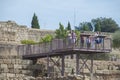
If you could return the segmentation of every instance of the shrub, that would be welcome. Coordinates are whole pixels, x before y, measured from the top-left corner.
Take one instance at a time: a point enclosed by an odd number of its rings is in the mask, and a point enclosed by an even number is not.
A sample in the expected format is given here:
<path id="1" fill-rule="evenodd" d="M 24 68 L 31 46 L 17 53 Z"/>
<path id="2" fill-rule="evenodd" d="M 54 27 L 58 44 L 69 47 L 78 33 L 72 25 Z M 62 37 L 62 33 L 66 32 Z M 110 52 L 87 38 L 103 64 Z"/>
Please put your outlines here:
<path id="1" fill-rule="evenodd" d="M 24 44 L 35 44 L 38 43 L 32 40 L 21 40 L 21 43 Z"/>
<path id="2" fill-rule="evenodd" d="M 46 37 L 41 38 L 40 43 L 45 42 L 50 42 L 53 38 L 53 36 L 49 34 L 45 36 Z"/>
<path id="3" fill-rule="evenodd" d="M 120 48 L 120 31 L 116 31 L 113 35 L 113 48 Z"/>

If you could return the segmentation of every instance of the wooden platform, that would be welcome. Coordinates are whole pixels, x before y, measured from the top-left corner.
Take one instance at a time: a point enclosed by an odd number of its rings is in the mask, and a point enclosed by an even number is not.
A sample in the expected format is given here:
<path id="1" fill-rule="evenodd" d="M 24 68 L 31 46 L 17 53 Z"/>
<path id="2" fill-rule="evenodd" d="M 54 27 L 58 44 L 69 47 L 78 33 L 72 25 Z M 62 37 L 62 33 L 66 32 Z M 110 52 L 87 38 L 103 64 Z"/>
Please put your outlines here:
<path id="1" fill-rule="evenodd" d="M 25 45 L 19 46 L 18 51 L 19 49 L 19 54 L 22 54 L 23 55 L 23 59 L 29 59 L 33 60 L 34 65 L 36 63 L 38 58 L 47 58 L 47 73 L 49 78 L 50 70 L 49 66 L 50 60 L 51 59 L 54 65 L 57 64 L 51 57 L 57 56 L 61 56 L 59 58 L 61 58 L 61 64 L 61 68 L 59 68 L 60 72 L 61 72 L 61 76 L 64 76 L 65 70 L 65 56 L 68 55 L 76 54 L 76 74 L 79 75 L 81 70 L 82 70 L 85 65 L 86 67 L 90 72 L 90 79 L 93 80 L 93 56 L 94 58 L 93 54 L 100 53 L 98 54 L 107 53 L 111 52 L 112 48 L 111 44 L 111 40 L 110 38 L 106 38 L 106 36 L 97 36 L 101 38 L 102 38 L 102 42 L 100 43 L 95 42 L 95 38 L 93 35 L 92 38 L 94 38 L 94 39 L 90 41 L 90 45 L 88 45 L 88 38 L 89 38 L 91 37 L 88 37 L 92 35 L 87 35 L 83 34 L 82 36 L 84 36 L 84 42 L 80 41 L 81 39 L 82 41 L 82 38 L 77 40 L 75 43 L 72 42 L 67 39 L 54 39 L 50 42 L 44 43 L 33 45 Z M 82 56 L 78 54 L 88 54 L 87 58 L 82 58 Z M 89 66 L 87 65 L 88 57 L 90 57 L 91 63 Z M 79 63 L 80 65 L 80 59 L 79 61 L 80 57 L 82 61 L 82 65 L 80 67 Z M 60 60 L 60 59 L 59 59 L 56 61 Z"/>
<path id="2" fill-rule="evenodd" d="M 106 50 L 100 49 L 90 49 L 80 48 L 82 49 L 76 48 L 68 48 L 70 49 L 65 49 L 53 50 L 50 52 L 43 53 L 29 54 L 23 55 L 24 60 L 25 59 L 29 59 L 40 58 L 44 58 L 48 56 L 50 57 L 63 55 L 67 55 L 79 53 L 80 54 L 91 54 L 102 53 L 100 54 L 105 53 L 110 53 L 111 51 L 111 49 L 104 49 Z"/>
<path id="3" fill-rule="evenodd" d="M 50 42 L 46 43 L 44 43 L 33 45 L 23 45 L 22 47 L 24 50 L 22 54 L 23 54 L 23 58 L 26 59 L 30 59 L 43 58 L 48 56 L 51 57 L 56 56 L 67 55 L 79 53 L 80 54 L 90 54 L 103 53 L 107 53 L 111 52 L 112 49 L 111 44 L 111 39 L 109 38 L 105 38 L 101 44 L 100 43 L 98 48 L 98 45 L 94 43 L 93 45 L 91 42 L 91 46 L 88 48 L 85 42 L 83 47 L 82 45 L 81 47 L 81 45 L 80 41 L 79 41 L 74 44 L 70 44 L 66 41 L 68 40 L 59 39 L 55 39 Z M 20 49 L 19 51 L 21 51 Z"/>

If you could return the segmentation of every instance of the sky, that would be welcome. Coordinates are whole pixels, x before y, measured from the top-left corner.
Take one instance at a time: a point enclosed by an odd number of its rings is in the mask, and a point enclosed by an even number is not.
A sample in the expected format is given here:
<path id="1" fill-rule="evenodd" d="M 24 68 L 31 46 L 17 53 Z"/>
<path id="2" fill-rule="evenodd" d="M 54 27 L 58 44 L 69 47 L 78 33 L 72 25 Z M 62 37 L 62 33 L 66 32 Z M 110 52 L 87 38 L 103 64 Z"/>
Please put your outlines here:
<path id="1" fill-rule="evenodd" d="M 34 12 L 37 16 L 39 21 L 40 27 L 40 29 L 55 30 L 59 28 L 59 23 L 61 23 L 66 27 L 68 23 L 68 20 L 71 24 L 73 30 L 74 28 L 74 26 L 78 26 L 80 22 L 89 22 L 92 20 L 90 19 L 95 19 L 101 17 L 111 18 L 114 20 L 120 25 L 120 0 L 0 0 L 0 21 L 9 21 L 7 20 L 15 21 L 17 24 L 22 25 L 26 25 L 27 27 L 31 27 L 31 23 Z"/>

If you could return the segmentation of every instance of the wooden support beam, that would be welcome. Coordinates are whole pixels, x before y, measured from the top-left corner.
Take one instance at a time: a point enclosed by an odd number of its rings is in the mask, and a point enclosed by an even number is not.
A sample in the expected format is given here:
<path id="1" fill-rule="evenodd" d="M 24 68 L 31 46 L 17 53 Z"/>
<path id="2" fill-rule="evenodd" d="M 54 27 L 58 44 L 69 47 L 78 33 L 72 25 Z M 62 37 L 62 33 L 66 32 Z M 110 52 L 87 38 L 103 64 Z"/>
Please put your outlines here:
<path id="1" fill-rule="evenodd" d="M 79 54 L 76 54 L 76 73 L 77 75 L 80 74 L 79 67 Z"/>
<path id="2" fill-rule="evenodd" d="M 64 53 L 61 57 L 62 59 L 61 64 L 62 62 L 62 68 L 61 75 L 64 76 L 65 66 L 65 61 L 64 60 L 65 58 Z"/>
<path id="3" fill-rule="evenodd" d="M 37 62 L 37 59 L 33 59 L 32 62 L 33 60 L 33 64 L 34 66 Z"/>
<path id="4" fill-rule="evenodd" d="M 91 69 L 90 74 L 90 80 L 91 80 L 95 79 L 93 77 L 93 54 L 91 54 L 91 67 L 90 71 Z"/>
<path id="5" fill-rule="evenodd" d="M 49 55 L 47 55 L 47 77 L 51 76 L 50 75 L 49 64 Z"/>

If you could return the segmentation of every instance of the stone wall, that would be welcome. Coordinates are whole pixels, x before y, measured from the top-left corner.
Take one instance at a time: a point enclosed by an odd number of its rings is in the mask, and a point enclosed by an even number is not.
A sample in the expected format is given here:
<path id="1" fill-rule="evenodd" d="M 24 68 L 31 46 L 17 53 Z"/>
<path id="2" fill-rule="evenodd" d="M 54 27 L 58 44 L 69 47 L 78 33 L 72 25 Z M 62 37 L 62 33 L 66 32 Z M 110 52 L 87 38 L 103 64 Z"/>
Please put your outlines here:
<path id="1" fill-rule="evenodd" d="M 12 43 L 10 42 L 16 43 L 20 43 L 21 40 L 31 40 L 39 42 L 38 41 L 42 38 L 40 37 L 44 37 L 47 33 L 48 34 L 54 35 L 54 31 L 50 30 L 45 30 L 35 29 L 27 28 L 27 26 L 21 25 L 19 25 L 12 21 L 9 21 L 3 22 L 1 20 L 0 25 L 0 42 L 8 42 Z"/>
<path id="2" fill-rule="evenodd" d="M 23 25 L 19 25 L 17 24 L 13 21 L 0 21 L 0 42 L 8 42 L 12 43 L 10 42 L 15 43 L 20 43 L 21 40 L 31 40 L 39 42 L 38 41 L 42 38 L 40 37 L 44 37 L 47 33 L 48 34 L 54 35 L 55 31 L 49 30 L 34 29 L 33 28 L 31 29 L 32 28 L 27 28 L 27 26 Z M 104 35 L 109 35 L 111 37 L 110 35 L 112 34 L 109 33 L 101 33 Z M 86 32 L 84 33 L 91 34 L 95 34 L 92 32 Z"/>
<path id="3" fill-rule="evenodd" d="M 26 26 L 15 24 L 17 23 L 10 21 L 6 21 L 8 22 L 0 22 L 0 58 L 0 80 L 83 80 L 83 78 L 85 78 L 85 80 L 89 80 L 89 71 L 85 68 L 84 70 L 83 68 L 84 77 L 83 76 L 79 76 L 79 77 L 75 75 L 74 76 L 70 74 L 73 67 L 75 70 L 75 60 L 73 59 L 66 59 L 65 63 L 65 73 L 66 77 L 60 77 L 60 76 L 52 78 L 43 78 L 45 66 L 46 63 L 38 63 L 34 65 L 33 66 L 33 62 L 30 60 L 23 60 L 21 55 L 23 50 L 19 51 L 18 52 L 17 44 L 12 44 L 15 43 L 20 43 L 21 40 L 30 40 L 39 41 L 41 37 L 45 36 L 45 34 L 50 34 L 54 35 L 54 31 L 48 30 L 31 29 L 26 27 Z M 112 61 L 95 61 L 94 66 L 95 80 L 120 80 L 120 62 Z M 60 73 L 58 69 L 53 65 L 51 63 L 51 68 L 54 67 L 55 69 L 55 73 Z M 40 77 L 36 78 L 35 77 L 36 75 Z M 88 66 L 90 63 L 90 61 L 88 61 Z M 39 60 L 42 61 L 42 59 Z M 80 63 L 81 65 L 81 62 Z"/>
<path id="4" fill-rule="evenodd" d="M 119 80 L 120 78 L 120 76 L 117 75 L 120 75 L 120 63 L 116 61 L 103 61 L 101 60 L 97 61 L 99 60 L 94 60 L 93 70 L 94 69 L 93 71 L 94 75 L 94 80 Z M 87 67 L 84 66 L 84 70 L 83 68 L 80 72 L 82 73 L 78 76 L 76 74 L 76 69 L 75 71 L 76 67 L 76 60 L 74 59 L 65 59 L 65 76 L 67 77 L 73 75 L 71 76 L 78 77 L 82 80 L 90 80 L 90 72 L 87 68 Z M 59 71 L 58 67 L 54 66 L 55 69 L 58 75 L 60 75 L 60 71 Z M 90 62 L 88 59 L 87 65 L 90 67 Z M 73 68 L 74 70 L 74 74 L 71 74 L 72 70 Z M 82 66 L 82 62 L 83 63 L 80 59 L 80 66 Z M 61 62 L 59 62 L 59 63 L 61 67 Z M 55 61 L 58 59 L 54 58 Z M 52 64 L 51 66 L 53 66 Z"/>
<path id="5" fill-rule="evenodd" d="M 40 59 L 40 62 L 38 62 L 35 64 L 34 65 L 32 60 L 23 60 L 21 54 L 20 55 L 21 50 L 20 53 L 17 46 L 19 45 L 5 44 L 0 44 L 0 80 L 53 80 L 53 76 L 52 78 L 49 78 L 43 77 L 45 73 L 44 71 L 46 67 L 44 64 L 45 64 L 45 60 L 44 59 Z M 54 80 L 58 79 L 61 80 L 65 79 L 68 80 L 65 78 L 67 77 L 57 77 L 55 78 L 54 76 Z M 72 80 L 72 78 L 70 79 Z"/>
<path id="6" fill-rule="evenodd" d="M 17 52 L 17 45 L 13 45 L 7 44 L 8 45 L 2 44 L 0 44 L 0 80 L 30 80 L 30 78 L 33 79 L 35 79 L 31 76 L 33 76 L 33 72 L 31 67 L 28 67 L 32 65 L 32 61 L 30 60 L 24 60 L 23 61 L 22 56 L 18 55 Z"/>

